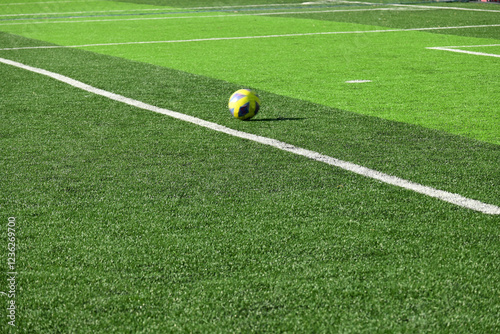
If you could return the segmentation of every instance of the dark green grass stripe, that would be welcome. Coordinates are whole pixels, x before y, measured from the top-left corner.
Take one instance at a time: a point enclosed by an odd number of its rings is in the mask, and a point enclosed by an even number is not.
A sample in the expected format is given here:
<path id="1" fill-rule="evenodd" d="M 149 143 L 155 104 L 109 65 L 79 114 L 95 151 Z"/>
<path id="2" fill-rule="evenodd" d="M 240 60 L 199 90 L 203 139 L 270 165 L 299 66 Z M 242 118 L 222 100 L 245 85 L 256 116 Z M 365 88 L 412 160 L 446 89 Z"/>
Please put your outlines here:
<path id="1" fill-rule="evenodd" d="M 457 205 L 466 208 L 489 214 L 500 214 L 500 208 L 463 197 L 457 194 L 448 193 L 432 188 L 413 183 L 403 179 L 368 169 L 366 167 L 357 165 L 320 154 L 316 152 L 291 145 L 287 143 L 277 141 L 274 139 L 255 135 L 245 132 L 239 131 L 197 118 L 173 111 L 155 106 L 94 87 L 60 74 L 37 68 L 24 64 L 12 61 L 4 58 L 0 58 L 0 62 L 36 73 L 44 75 L 88 92 L 95 94 L 145 110 L 155 112 L 201 126 L 209 129 L 277 148 L 281 150 L 304 156 L 308 158 L 350 171 L 385 183 L 394 185 L 449 202 Z"/>
<path id="2" fill-rule="evenodd" d="M 344 22 L 354 23 L 404 29 L 427 27 L 466 26 L 477 25 L 487 25 L 498 21 L 500 13 L 482 12 L 470 12 L 465 15 L 463 11 L 437 9 L 435 10 L 411 11 L 379 11 L 323 13 L 311 13 L 291 14 L 286 16 L 298 18 Z M 429 31 L 435 33 L 448 34 L 471 37 L 499 39 L 500 33 L 500 28 L 496 27 L 486 27 L 484 28 L 456 30 L 441 30 Z M 459 18 L 459 24 L 457 24 L 457 18 Z"/>
<path id="3" fill-rule="evenodd" d="M 398 331 L 452 329 L 456 332 L 488 332 L 496 327 L 496 301 L 492 281 L 497 279 L 496 261 L 498 241 L 493 237 L 497 224 L 494 220 L 459 210 L 371 182 L 266 149 L 258 145 L 229 139 L 211 132 L 91 96 L 50 80 L 21 71 L 2 70 L 2 76 L 19 81 L 10 87 L 9 126 L 2 148 L 12 150 L 2 166 L 4 190 L 9 192 L 1 206 L 3 215 L 14 210 L 21 228 L 19 269 L 19 327 L 29 332 L 167 332 L 180 327 L 187 331 L 224 332 L 239 328 L 245 331 L 326 331 L 334 329 L 377 332 L 388 327 Z M 467 324 L 455 319 L 470 318 Z M 465 300 L 470 307 L 460 307 Z"/>
<path id="4" fill-rule="evenodd" d="M 9 52 L 5 57 L 66 75 L 94 86 L 158 106 L 188 114 L 240 130 L 276 139 L 403 178 L 432 187 L 448 191 L 496 205 L 500 204 L 500 192 L 498 172 L 495 167 L 500 159 L 500 146 L 480 142 L 419 127 L 351 113 L 311 103 L 262 92 L 261 96 L 264 102 L 260 118 L 268 121 L 238 122 L 230 118 L 227 111 L 227 99 L 233 91 L 240 87 L 233 84 L 168 69 L 123 60 L 70 49 Z M 279 121 L 282 117 L 290 120 Z M 89 64 L 82 68 L 79 64 Z M 20 39 L 26 44 L 27 40 Z"/>

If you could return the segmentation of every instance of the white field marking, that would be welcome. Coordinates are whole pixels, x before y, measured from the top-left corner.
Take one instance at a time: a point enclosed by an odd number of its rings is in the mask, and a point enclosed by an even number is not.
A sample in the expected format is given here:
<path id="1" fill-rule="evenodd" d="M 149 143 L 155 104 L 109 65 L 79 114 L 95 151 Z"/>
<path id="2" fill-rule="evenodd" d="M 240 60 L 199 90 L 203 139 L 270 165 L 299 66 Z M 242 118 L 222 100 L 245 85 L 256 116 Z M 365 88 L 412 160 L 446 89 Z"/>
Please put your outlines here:
<path id="1" fill-rule="evenodd" d="M 370 80 L 348 80 L 350 81 L 345 81 L 345 83 L 364 83 L 373 82 Z"/>
<path id="2" fill-rule="evenodd" d="M 313 151 L 302 148 L 274 139 L 244 132 L 232 129 L 221 125 L 184 114 L 155 106 L 114 93 L 94 87 L 63 75 L 27 65 L 7 59 L 0 58 L 0 62 L 9 65 L 47 76 L 72 86 L 94 94 L 98 95 L 142 109 L 162 114 L 184 121 L 198 125 L 209 129 L 277 148 L 281 150 L 289 152 L 306 157 L 313 160 L 321 162 L 370 178 L 435 198 L 466 208 L 487 214 L 496 215 L 500 215 L 500 207 L 485 203 L 456 194 L 426 186 L 349 162 L 341 160 Z"/>
<path id="3" fill-rule="evenodd" d="M 479 9 L 473 8 L 450 7 L 439 6 L 435 6 L 415 5 L 395 4 L 392 4 L 392 6 L 403 7 L 421 8 L 426 9 L 439 9 L 456 10 L 467 11 L 488 12 L 495 12 L 499 14 L 500 10 Z"/>
<path id="4" fill-rule="evenodd" d="M 429 47 L 426 49 L 432 49 L 460 53 L 475 55 L 483 56 L 487 56 L 500 58 L 500 55 L 496 54 L 491 54 L 487 53 L 470 51 L 466 50 L 456 49 L 449 48 L 435 47 Z"/>
<path id="5" fill-rule="evenodd" d="M 293 4 L 273 4 L 252 5 L 230 6 L 206 7 L 177 8 L 171 8 L 167 7 L 161 8 L 153 8 L 131 9 L 102 10 L 100 11 L 84 11 L 62 12 L 36 13 L 5 14 L 0 15 L 0 17 L 25 16 L 52 15 L 75 14 L 105 13 L 127 12 L 148 11 L 161 11 L 168 12 L 169 10 L 174 14 L 179 11 L 188 10 L 208 9 L 210 10 L 238 8 L 271 7 L 297 6 L 302 4 L 293 3 Z M 64 2 L 72 2 L 70 1 L 61 1 Z"/>
<path id="6" fill-rule="evenodd" d="M 299 11 L 273 12 L 245 13 L 233 14 L 205 15 L 175 16 L 149 17 L 128 18 L 118 19 L 120 18 L 107 19 L 100 19 L 92 20 L 94 19 L 78 20 L 62 20 L 52 21 L 48 20 L 40 21 L 18 22 L 0 23 L 1 26 L 8 25 L 42 24 L 78 23 L 112 22 L 127 21 L 158 20 L 185 19 L 216 18 L 227 18 L 249 16 L 259 16 L 280 15 L 297 14 L 320 13 L 348 12 L 365 11 L 391 11 L 395 10 L 404 11 L 410 11 L 427 10 L 425 9 L 416 9 L 394 8 L 389 7 L 387 8 L 371 8 L 357 9 L 327 10 L 311 11 L 313 10 Z M 22 20 L 32 20 L 30 19 L 19 19 Z M 55 20 L 58 18 L 50 18 Z M 175 12 L 171 13 L 175 15 Z"/>
<path id="7" fill-rule="evenodd" d="M 53 1 L 35 2 L 15 3 L 0 3 L 0 6 L 5 6 L 20 5 L 24 5 L 43 4 L 62 3 L 73 3 L 92 2 L 103 2 L 103 0 L 83 0 L 81 1 Z"/>
<path id="8" fill-rule="evenodd" d="M 352 1 L 331 0 L 330 1 L 326 0 L 328 1 L 317 1 L 303 2 L 302 5 L 312 5 L 331 4 L 344 3 L 351 4 L 356 3 L 354 4 L 359 4 L 378 5 L 386 5 L 382 3 L 377 4 L 368 2 Z"/>
<path id="9" fill-rule="evenodd" d="M 495 46 L 500 46 L 500 44 L 491 44 L 487 45 L 477 45 L 457 46 L 435 47 L 427 47 L 426 49 L 438 50 L 462 53 L 474 55 L 485 56 L 495 57 L 500 58 L 500 54 L 495 54 L 480 52 L 466 50 L 462 50 L 462 48 L 486 47 Z"/>
<path id="10" fill-rule="evenodd" d="M 187 10 L 194 9 L 223 9 L 240 8 L 271 7 L 279 7 L 298 6 L 309 5 L 311 4 L 301 3 L 285 3 L 281 4 L 269 4 L 241 5 L 229 5 L 223 6 L 201 7 L 188 7 L 182 8 Z M 338 1 L 338 3 L 349 3 L 349 1 Z M 319 5 L 320 4 L 315 4 L 315 5 Z M 312 4 L 314 5 L 314 3 L 310 3 Z"/>
<path id="11" fill-rule="evenodd" d="M 163 15 L 175 14 L 184 9 L 154 8 L 147 8 L 145 9 L 132 9 L 114 10 L 92 11 L 61 12 L 43 13 L 33 13 L 11 14 L 1 14 L 0 17 L 32 16 L 47 15 L 79 14 L 104 13 L 127 12 L 131 12 L 131 13 L 139 11 L 163 11 L 169 13 L 163 13 Z M 249 15 L 278 15 L 291 14 L 314 13 L 327 13 L 334 12 L 357 11 L 391 11 L 395 10 L 404 11 L 416 11 L 429 10 L 427 9 L 412 9 L 388 7 L 386 8 L 372 8 L 350 9 L 321 10 L 317 11 L 310 10 L 297 12 L 276 12 L 256 13 L 240 14 L 216 15 L 215 17 L 238 16 Z M 217 8 L 217 7 L 196 7 L 194 8 L 186 8 L 185 10 Z M 211 16 L 195 16 L 198 17 L 214 17 L 212 14 Z M 171 17 L 174 18 L 187 18 L 185 17 Z M 52 17 L 49 19 L 57 19 L 57 17 Z M 75 23 L 80 21 L 71 21 Z M 30 18 L 24 19 L 29 21 Z M 232 7 L 231 5 L 226 7 Z M 197 14 L 195 11 L 193 14 Z M 187 17 L 191 19 L 191 16 Z"/>
<path id="12" fill-rule="evenodd" d="M 177 8 L 181 10 L 206 9 L 219 9 L 242 8 L 265 7 L 279 7 L 298 6 L 302 6 L 305 4 L 295 3 L 284 3 L 280 4 L 271 4 L 249 5 L 213 6 L 209 7 L 191 7 Z M 107 0 L 75 0 L 73 1 L 53 1 L 35 2 L 13 3 L 0 3 L 0 6 L 19 5 L 46 4 L 55 3 L 71 3 L 94 2 L 104 2 Z M 381 4 L 369 3 L 352 1 L 336 1 L 336 3 L 350 3 L 348 4 L 354 3 L 374 5 L 379 5 Z M 315 4 L 319 5 L 320 3 Z"/>
<path id="13" fill-rule="evenodd" d="M 500 46 L 500 44 L 488 44 L 486 45 L 471 45 L 453 46 L 444 46 L 442 47 L 451 48 L 470 48 L 481 47 L 485 47 Z"/>
<path id="14" fill-rule="evenodd" d="M 104 13 L 109 13 L 126 12 L 149 11 L 162 11 L 169 12 L 168 8 L 147 8 L 143 9 L 121 9 L 114 10 L 88 11 L 82 11 L 64 12 L 60 12 L 38 13 L 31 13 L 9 14 L 1 14 L 0 17 L 6 17 L 29 16 L 52 15 L 76 14 L 81 14 Z M 174 14 L 177 12 L 172 10 L 171 12 Z M 55 16 L 54 19 L 58 19 Z"/>
<path id="15" fill-rule="evenodd" d="M 432 30 L 460 29 L 484 27 L 500 27 L 500 23 L 493 25 L 460 26 L 452 27 L 431 27 L 421 28 L 399 29 L 370 30 L 358 31 L 347 31 L 325 32 L 304 33 L 290 34 L 263 35 L 257 36 L 222 37 L 196 39 L 176 40 L 152 41 L 123 42 L 109 43 L 86 44 L 66 46 L 56 45 L 26 47 L 4 48 L 0 48 L 0 51 L 22 50 L 39 49 L 75 48 L 93 47 L 110 46 L 129 45 L 152 44 L 173 43 L 203 42 L 208 41 L 218 41 L 231 40 L 252 39 L 290 37 L 297 37 L 308 36 L 325 35 L 348 34 L 384 33 L 397 32 L 425 31 Z"/>

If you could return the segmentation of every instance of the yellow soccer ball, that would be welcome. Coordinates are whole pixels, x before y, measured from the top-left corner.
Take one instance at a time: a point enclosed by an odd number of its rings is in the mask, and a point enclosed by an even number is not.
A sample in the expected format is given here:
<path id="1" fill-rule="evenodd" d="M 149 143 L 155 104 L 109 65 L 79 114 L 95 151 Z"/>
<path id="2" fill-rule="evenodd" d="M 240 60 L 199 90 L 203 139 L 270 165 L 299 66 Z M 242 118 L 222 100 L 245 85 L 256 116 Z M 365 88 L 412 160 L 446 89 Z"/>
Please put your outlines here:
<path id="1" fill-rule="evenodd" d="M 235 118 L 242 120 L 248 120 L 256 115 L 259 111 L 261 102 L 259 96 L 253 91 L 249 89 L 240 89 L 232 94 L 229 100 L 228 106 L 231 113 Z"/>

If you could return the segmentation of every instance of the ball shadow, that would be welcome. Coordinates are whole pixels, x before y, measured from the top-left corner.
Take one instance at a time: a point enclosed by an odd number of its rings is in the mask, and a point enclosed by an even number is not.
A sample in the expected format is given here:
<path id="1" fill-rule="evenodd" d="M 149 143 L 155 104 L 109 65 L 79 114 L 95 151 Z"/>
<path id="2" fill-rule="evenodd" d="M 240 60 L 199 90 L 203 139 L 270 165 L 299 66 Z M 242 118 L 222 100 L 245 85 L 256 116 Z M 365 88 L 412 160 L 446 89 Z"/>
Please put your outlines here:
<path id="1" fill-rule="evenodd" d="M 252 119 L 249 121 L 256 122 L 263 122 L 268 121 L 266 122 L 279 121 L 293 121 L 304 120 L 307 118 L 293 118 L 280 117 L 276 118 L 270 118 L 256 119 Z"/>

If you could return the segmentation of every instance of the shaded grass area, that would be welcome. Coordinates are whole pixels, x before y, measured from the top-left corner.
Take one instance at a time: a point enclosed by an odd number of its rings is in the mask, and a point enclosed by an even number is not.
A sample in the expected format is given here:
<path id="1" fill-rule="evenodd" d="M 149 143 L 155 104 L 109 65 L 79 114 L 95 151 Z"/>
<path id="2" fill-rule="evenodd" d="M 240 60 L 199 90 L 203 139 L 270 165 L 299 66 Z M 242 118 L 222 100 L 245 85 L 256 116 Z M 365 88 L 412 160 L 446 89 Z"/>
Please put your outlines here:
<path id="1" fill-rule="evenodd" d="M 110 58 L 109 62 L 101 62 L 102 56 L 88 52 L 67 49 L 61 50 L 49 50 L 8 52 L 9 56 L 15 55 L 16 59 L 69 76 L 89 84 L 155 105 L 182 112 L 240 130 L 278 139 L 293 144 L 424 184 L 497 204 L 500 197 L 497 174 L 496 163 L 500 158 L 500 151 L 498 146 L 415 126 L 352 113 L 308 102 L 281 96 L 264 91 L 259 92 L 263 101 L 263 108 L 256 119 L 271 120 L 266 122 L 240 122 L 228 117 L 227 100 L 233 91 L 242 87 L 231 83 L 169 69 L 131 62 L 134 66 L 120 67 L 121 58 Z M 81 56 L 81 63 L 73 60 Z M 282 118 L 289 121 L 271 121 Z M 80 63 L 89 64 L 82 69 Z M 22 44 L 28 40 L 20 38 Z"/>
<path id="2" fill-rule="evenodd" d="M 307 19 L 324 20 L 339 22 L 345 22 L 396 28 L 406 29 L 428 27 L 449 27 L 458 26 L 489 25 L 497 23 L 500 16 L 500 12 L 487 12 L 438 9 L 433 10 L 426 10 L 404 11 L 403 13 L 396 11 L 377 11 L 355 12 L 321 13 L 307 14 L 291 14 L 290 17 L 294 17 Z M 472 29 L 448 29 L 428 31 L 433 33 L 457 35 L 470 37 L 499 39 L 500 33 L 500 27 L 481 27 Z M 498 6 L 487 6 L 469 4 L 463 8 L 500 10 Z M 457 4 L 448 5 L 444 4 L 436 4 L 437 7 L 455 7 Z"/>
<path id="3" fill-rule="evenodd" d="M 1 217 L 16 216 L 19 228 L 18 245 L 19 328 L 21 332 L 260 332 L 319 332 L 323 331 L 362 332 L 495 332 L 500 328 L 498 295 L 499 271 L 498 217 L 483 215 L 360 177 L 313 161 L 137 109 L 90 94 L 45 77 L 1 64 L 0 139 L 2 192 L 0 207 Z M 444 187 L 475 191 L 484 199 L 495 200 L 499 186 L 486 186 L 477 176 L 495 173 L 499 147 L 414 126 L 359 115 L 264 92 L 263 122 L 240 122 L 229 118 L 225 99 L 238 85 L 177 71 L 76 50 L 45 50 L 33 52 L 0 52 L 0 56 L 55 71 L 114 92 L 247 131 L 266 135 L 321 150 L 329 146 L 343 157 L 359 155 L 362 162 L 379 166 L 382 156 L 389 171 L 399 159 L 410 170 Z M 469 168 L 470 178 L 451 180 L 462 168 Z M 12 43 L 29 44 L 29 40 L 0 34 Z M 289 120 L 277 120 L 287 110 Z M 1 243 L 6 244 L 6 233 L 1 233 Z M 322 137 L 310 136 L 311 130 Z"/>

